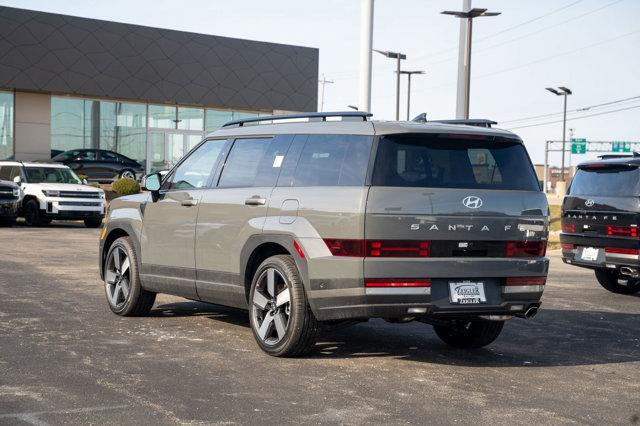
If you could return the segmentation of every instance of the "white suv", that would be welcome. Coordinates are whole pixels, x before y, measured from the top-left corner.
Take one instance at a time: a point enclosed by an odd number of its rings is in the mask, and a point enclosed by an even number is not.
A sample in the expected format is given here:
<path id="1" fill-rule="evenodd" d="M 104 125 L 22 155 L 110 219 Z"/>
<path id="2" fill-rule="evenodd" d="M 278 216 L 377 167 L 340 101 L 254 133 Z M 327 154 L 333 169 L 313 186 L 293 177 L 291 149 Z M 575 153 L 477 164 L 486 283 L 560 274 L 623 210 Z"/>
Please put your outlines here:
<path id="1" fill-rule="evenodd" d="M 65 220 L 84 220 L 85 226 L 93 228 L 100 226 L 105 213 L 105 192 L 101 189 L 89 186 L 74 173 L 69 167 L 60 164 L 19 162 L 15 161 L 0 161 L 0 179 L 11 180 L 19 184 L 22 190 L 22 196 L 18 215 L 24 217 L 27 225 L 33 226 L 50 223 L 52 219 Z"/>

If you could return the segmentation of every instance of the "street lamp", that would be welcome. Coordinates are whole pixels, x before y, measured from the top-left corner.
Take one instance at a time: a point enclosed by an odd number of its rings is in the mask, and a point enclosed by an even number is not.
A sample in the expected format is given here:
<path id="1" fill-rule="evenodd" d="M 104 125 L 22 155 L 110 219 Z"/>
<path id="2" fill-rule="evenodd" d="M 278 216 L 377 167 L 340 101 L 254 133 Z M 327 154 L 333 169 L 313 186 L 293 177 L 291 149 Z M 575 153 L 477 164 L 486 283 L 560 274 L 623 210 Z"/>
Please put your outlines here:
<path id="1" fill-rule="evenodd" d="M 407 100 L 407 121 L 411 120 L 410 119 L 410 107 L 411 85 L 411 79 L 412 75 L 416 74 L 420 75 L 421 74 L 425 74 L 425 71 L 406 71 L 404 70 L 399 73 L 407 75 L 408 79 Z"/>
<path id="2" fill-rule="evenodd" d="M 564 96 L 563 126 L 562 135 L 562 163 L 561 176 L 563 183 L 565 180 L 565 155 L 566 133 L 566 123 L 567 101 L 567 96 L 572 94 L 572 91 L 566 87 L 560 86 L 557 89 L 553 88 L 546 88 L 546 90 L 558 96 Z"/>
<path id="3" fill-rule="evenodd" d="M 400 101 L 400 86 L 401 60 L 406 60 L 407 56 L 404 54 L 398 52 L 382 51 L 374 49 L 373 50 L 389 58 L 396 59 L 397 61 L 397 67 L 396 71 L 397 75 L 396 84 L 396 120 L 399 121 Z"/>
<path id="4" fill-rule="evenodd" d="M 468 120 L 469 116 L 470 82 L 471 52 L 472 42 L 472 27 L 473 19 L 479 17 L 496 16 L 502 14 L 499 12 L 487 12 L 487 9 L 479 8 L 474 8 L 467 11 L 458 12 L 456 11 L 443 11 L 442 14 L 450 15 L 467 20 L 466 25 L 466 34 L 464 62 L 459 63 L 459 73 L 462 66 L 464 69 L 464 79 L 462 82 L 464 85 L 464 90 L 460 90 L 458 86 L 458 103 L 457 110 L 460 111 L 460 105 L 462 102 L 463 108 L 463 118 Z M 461 94 L 463 98 L 460 100 Z M 470 0 L 468 4 L 470 5 Z M 459 79 L 459 84 L 461 83 Z"/>

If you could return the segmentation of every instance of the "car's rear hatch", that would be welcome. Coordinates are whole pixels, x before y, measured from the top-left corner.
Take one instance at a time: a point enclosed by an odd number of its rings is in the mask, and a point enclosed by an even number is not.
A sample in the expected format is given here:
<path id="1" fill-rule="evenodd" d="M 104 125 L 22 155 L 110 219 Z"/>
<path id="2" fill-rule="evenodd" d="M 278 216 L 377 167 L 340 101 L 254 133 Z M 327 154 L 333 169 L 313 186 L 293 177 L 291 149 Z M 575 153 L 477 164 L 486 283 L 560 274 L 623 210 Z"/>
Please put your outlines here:
<path id="1" fill-rule="evenodd" d="M 599 255 L 601 262 L 607 257 L 638 257 L 638 248 L 640 248 L 640 230 L 638 226 L 640 222 L 640 170 L 637 164 L 612 160 L 582 164 L 578 169 L 563 203 L 562 214 L 562 231 L 561 238 L 565 255 L 573 253 L 581 258 L 583 247 L 603 248 L 604 252 Z"/>
<path id="2" fill-rule="evenodd" d="M 541 191 L 526 150 L 519 140 L 493 136 L 438 134 L 407 134 L 380 137 L 366 210 L 365 233 L 367 248 L 365 263 L 365 278 L 430 278 L 435 289 L 438 280 L 443 290 L 447 281 L 483 278 L 488 292 L 493 289 L 498 293 L 488 297 L 488 303 L 500 301 L 500 289 L 507 277 L 518 277 L 546 275 L 544 256 L 548 231 L 548 206 L 545 195 Z"/>

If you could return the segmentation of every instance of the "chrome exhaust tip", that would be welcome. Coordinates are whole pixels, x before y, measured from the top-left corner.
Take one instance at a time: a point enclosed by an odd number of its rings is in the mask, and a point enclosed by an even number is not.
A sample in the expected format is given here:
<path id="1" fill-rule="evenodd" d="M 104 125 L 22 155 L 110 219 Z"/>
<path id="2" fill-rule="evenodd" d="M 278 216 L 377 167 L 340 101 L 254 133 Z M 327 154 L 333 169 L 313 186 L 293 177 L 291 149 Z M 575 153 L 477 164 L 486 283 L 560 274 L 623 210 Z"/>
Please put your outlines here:
<path id="1" fill-rule="evenodd" d="M 539 307 L 535 306 L 531 306 L 533 307 L 528 308 L 524 314 L 524 316 L 526 319 L 530 319 L 534 318 L 537 314 L 539 309 Z"/>
<path id="2" fill-rule="evenodd" d="M 630 267 L 620 267 L 620 274 L 622 275 L 629 276 L 633 278 L 639 278 L 640 274 L 638 270 Z"/>

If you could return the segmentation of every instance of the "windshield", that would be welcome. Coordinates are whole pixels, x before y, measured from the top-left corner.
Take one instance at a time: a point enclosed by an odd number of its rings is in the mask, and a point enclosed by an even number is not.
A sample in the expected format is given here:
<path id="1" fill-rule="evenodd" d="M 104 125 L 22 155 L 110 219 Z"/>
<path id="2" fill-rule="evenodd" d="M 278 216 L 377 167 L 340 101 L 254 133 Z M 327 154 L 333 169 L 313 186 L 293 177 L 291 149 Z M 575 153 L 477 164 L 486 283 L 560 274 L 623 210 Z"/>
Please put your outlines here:
<path id="1" fill-rule="evenodd" d="M 540 191 L 539 185 L 534 171 L 525 149 L 521 143 L 507 140 L 498 141 L 490 140 L 461 138 L 451 135 L 409 134 L 407 135 L 395 135 L 381 138 L 379 142 L 372 183 L 378 186 L 483 189 Z"/>
<path id="2" fill-rule="evenodd" d="M 569 195 L 609 196 L 613 197 L 618 196 L 636 196 L 640 194 L 640 170 L 636 167 L 619 166 L 617 167 L 608 167 L 600 169 L 591 168 L 587 169 L 579 168 L 573 180 L 569 191 Z"/>
<path id="3" fill-rule="evenodd" d="M 78 176 L 71 170 L 67 168 L 57 167 L 39 167 L 30 166 L 26 167 L 25 166 L 27 182 L 32 183 L 59 183 L 82 184 L 82 182 Z"/>

